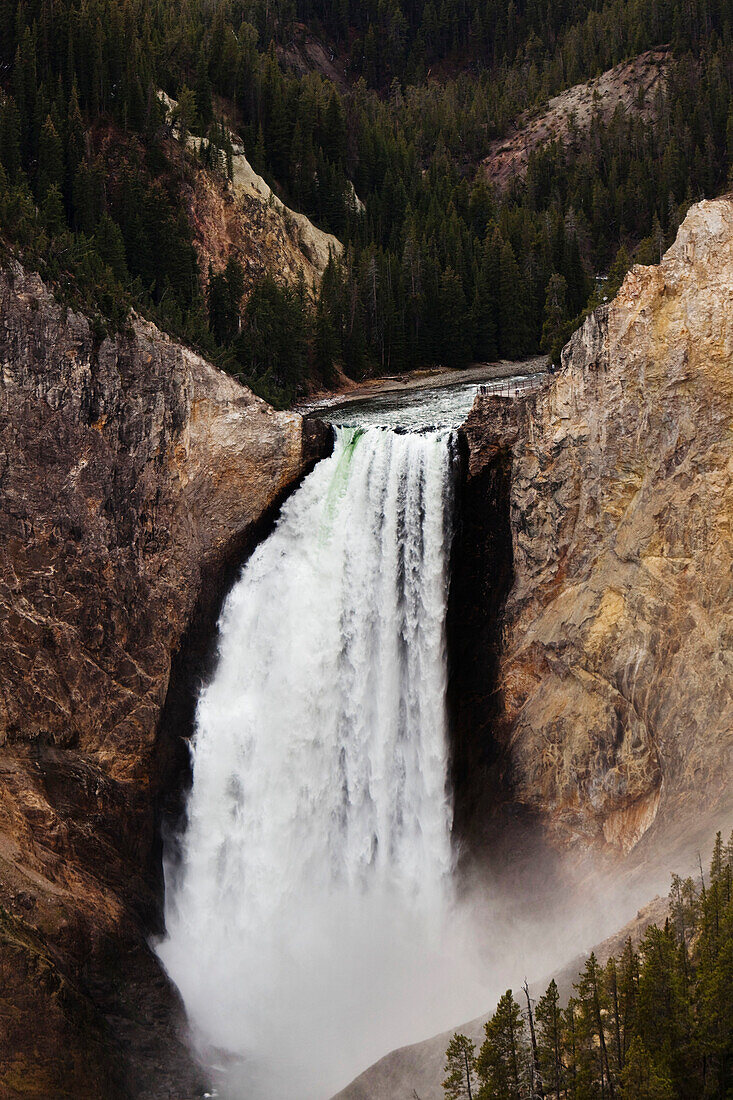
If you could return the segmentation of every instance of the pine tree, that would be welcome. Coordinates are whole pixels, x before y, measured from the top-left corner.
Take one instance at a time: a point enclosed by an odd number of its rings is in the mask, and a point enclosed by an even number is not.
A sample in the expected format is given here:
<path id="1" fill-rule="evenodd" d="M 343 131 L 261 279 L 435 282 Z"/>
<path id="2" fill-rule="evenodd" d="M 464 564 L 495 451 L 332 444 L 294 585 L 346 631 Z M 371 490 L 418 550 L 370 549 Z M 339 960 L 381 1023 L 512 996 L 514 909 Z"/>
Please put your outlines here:
<path id="1" fill-rule="evenodd" d="M 110 268 L 117 279 L 122 282 L 126 282 L 128 275 L 124 242 L 121 230 L 106 212 L 101 218 L 95 230 L 94 241 L 96 249 L 101 258 Z"/>
<path id="2" fill-rule="evenodd" d="M 50 115 L 48 115 L 43 125 L 39 139 L 38 154 L 37 183 L 36 188 L 38 196 L 42 201 L 50 188 L 54 186 L 60 191 L 64 182 L 64 165 L 62 144 L 59 135 Z"/>
<path id="3" fill-rule="evenodd" d="M 668 1076 L 657 1066 L 640 1038 L 634 1037 L 628 1051 L 625 1066 L 620 1079 L 621 1095 L 625 1100 L 676 1100 L 677 1095 Z"/>
<path id="4" fill-rule="evenodd" d="M 323 130 L 324 137 L 323 144 L 323 150 L 327 158 L 336 165 L 342 166 L 346 159 L 346 142 L 347 134 L 345 117 L 339 97 L 335 91 L 331 94 L 325 116 Z"/>
<path id="5" fill-rule="evenodd" d="M 569 335 L 568 326 L 567 284 L 563 275 L 554 272 L 547 285 L 541 343 L 542 349 L 548 353 L 555 364 L 559 363 L 561 349 Z"/>
<path id="6" fill-rule="evenodd" d="M 64 191 L 69 212 L 73 210 L 73 186 L 77 171 L 85 156 L 85 133 L 83 121 L 79 104 L 76 83 L 73 83 L 67 115 L 65 157 L 65 170 Z"/>
<path id="7" fill-rule="evenodd" d="M 214 274 L 210 267 L 209 273 L 207 297 L 208 309 L 209 328 L 216 342 L 221 345 L 228 343 L 232 335 L 231 302 L 226 278 L 223 273 Z"/>
<path id="8" fill-rule="evenodd" d="M 179 140 L 185 145 L 188 135 L 198 126 L 199 120 L 197 110 L 197 96 L 193 90 L 184 84 L 179 91 L 177 103 L 171 113 L 171 124 L 177 127 Z"/>
<path id="9" fill-rule="evenodd" d="M 21 119 L 14 99 L 10 96 L 0 108 L 0 161 L 6 170 L 9 180 L 14 183 L 19 179 L 22 167 Z"/>
<path id="10" fill-rule="evenodd" d="M 245 278 L 244 271 L 240 263 L 234 256 L 229 256 L 225 270 L 225 277 L 227 284 L 231 306 L 232 310 L 238 315 L 245 287 Z"/>
<path id="11" fill-rule="evenodd" d="M 446 1075 L 442 1086 L 447 1100 L 474 1100 L 476 1093 L 476 1065 L 475 1044 L 463 1034 L 455 1033 L 446 1050 L 446 1063 L 444 1071 Z"/>
<path id="12" fill-rule="evenodd" d="M 471 336 L 467 306 L 460 276 L 450 266 L 441 275 L 439 296 L 440 308 L 441 348 L 440 353 L 442 362 L 448 367 L 457 368 L 465 365 L 470 355 L 471 346 L 470 341 Z"/>
<path id="13" fill-rule="evenodd" d="M 252 156 L 252 166 L 258 174 L 264 173 L 266 169 L 266 149 L 263 129 L 261 123 L 258 128 L 257 137 Z"/>
<path id="14" fill-rule="evenodd" d="M 501 247 L 499 267 L 499 317 L 500 351 L 503 356 L 510 359 L 518 359 L 527 349 L 525 299 L 521 277 L 512 246 L 509 241 L 504 241 Z"/>
<path id="15" fill-rule="evenodd" d="M 558 988 L 553 978 L 542 998 L 537 1002 L 535 1013 L 537 1024 L 537 1034 L 538 1054 L 546 1097 L 554 1096 L 556 1100 L 560 1100 L 561 1092 L 564 1088 L 564 1076 L 562 1058 L 562 1018 Z"/>
<path id="16" fill-rule="evenodd" d="M 671 925 L 667 920 L 663 929 L 651 927 L 646 934 L 641 946 L 643 965 L 640 971 L 638 1005 L 638 1033 L 645 1046 L 658 1065 L 677 1083 L 687 1080 L 692 1070 L 690 1059 L 690 1045 L 692 1024 L 680 956 Z"/>
<path id="17" fill-rule="evenodd" d="M 622 283 L 625 276 L 631 265 L 631 260 L 626 246 L 622 243 L 617 253 L 614 262 L 609 271 L 606 289 L 606 293 L 609 298 L 615 296 Z"/>
<path id="18" fill-rule="evenodd" d="M 60 235 L 66 228 L 66 215 L 60 189 L 57 184 L 53 184 L 47 188 L 42 204 L 41 217 L 47 232 L 52 237 Z"/>
<path id="19" fill-rule="evenodd" d="M 525 1025 L 519 1006 L 514 999 L 510 989 L 500 999 L 495 1013 L 485 1026 L 486 1037 L 478 1055 L 477 1070 L 481 1085 L 477 1100 L 525 1100 L 527 1093 L 526 1052 L 525 1045 Z"/>
<path id="20" fill-rule="evenodd" d="M 697 944 L 698 979 L 697 984 L 697 1027 L 704 1060 L 703 1069 L 705 1095 L 725 1096 L 733 1086 L 733 1020 L 731 1012 L 731 990 L 733 986 L 733 895 L 731 857 L 731 845 L 723 846 L 721 833 L 717 833 L 709 873 L 709 885 L 702 898 L 699 919 L 700 935 Z"/>
<path id="21" fill-rule="evenodd" d="M 208 306 L 209 328 L 217 343 L 223 346 L 229 344 L 235 337 L 239 329 L 239 308 L 244 289 L 244 273 L 242 267 L 235 258 L 231 256 L 223 273 L 214 274 L 210 265 L 208 285 Z"/>
<path id="22" fill-rule="evenodd" d="M 103 174 L 98 163 L 91 164 L 85 160 L 78 167 L 75 176 L 72 191 L 72 202 L 73 222 L 74 226 L 78 231 L 91 235 L 103 211 Z"/>
<path id="23" fill-rule="evenodd" d="M 592 952 L 587 962 L 583 973 L 577 985 L 579 1003 L 582 1010 L 586 1036 L 597 1049 L 598 1055 L 598 1070 L 602 1089 L 606 1087 L 611 1100 L 615 1099 L 616 1089 L 610 1063 L 605 1026 L 607 1007 L 602 972 L 594 953 Z"/>
<path id="24" fill-rule="evenodd" d="M 196 113 L 204 129 L 208 128 L 214 117 L 211 84 L 205 55 L 202 49 L 197 65 L 194 87 Z"/>
<path id="25" fill-rule="evenodd" d="M 496 289 L 496 284 L 498 277 L 498 269 L 492 269 L 490 256 L 485 250 L 474 280 L 474 295 L 471 309 L 472 347 L 474 357 L 488 361 L 495 359 L 498 353 L 497 311 L 498 307 Z"/>

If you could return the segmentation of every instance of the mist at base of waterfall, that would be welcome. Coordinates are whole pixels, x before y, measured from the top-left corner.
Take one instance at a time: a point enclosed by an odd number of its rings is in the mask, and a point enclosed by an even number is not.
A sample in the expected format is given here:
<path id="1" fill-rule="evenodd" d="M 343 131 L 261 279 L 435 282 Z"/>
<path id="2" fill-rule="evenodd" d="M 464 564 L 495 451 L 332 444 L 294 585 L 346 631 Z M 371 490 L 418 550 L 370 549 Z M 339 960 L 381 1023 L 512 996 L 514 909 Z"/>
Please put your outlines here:
<path id="1" fill-rule="evenodd" d="M 326 1100 L 384 1054 L 490 1012 L 505 988 L 543 977 L 618 927 L 641 898 L 575 869 L 573 879 L 544 852 L 528 863 L 525 843 L 519 838 L 511 877 L 457 885 L 451 834 L 452 808 L 447 776 L 445 624 L 455 465 L 453 436 L 447 431 L 413 434 L 340 428 L 332 456 L 322 461 L 286 503 L 275 531 L 255 551 L 226 599 L 219 625 L 218 666 L 199 698 L 192 749 L 193 783 L 187 805 L 187 828 L 166 866 L 166 937 L 158 946 L 160 957 L 183 996 L 195 1044 L 220 1097 L 230 1100 Z"/>
<path id="2" fill-rule="evenodd" d="M 212 971 L 202 987 L 187 983 L 182 987 L 195 1029 L 195 1038 L 203 1063 L 212 1068 L 219 1097 L 237 1100 L 327 1100 L 390 1049 L 426 1038 L 486 1009 L 489 990 L 478 981 L 475 960 L 476 935 L 457 912 L 442 928 L 426 928 L 418 913 L 407 916 L 398 901 L 396 914 L 393 899 L 374 898 L 357 913 L 355 905 L 323 901 L 304 915 L 304 931 L 294 947 L 290 972 L 273 979 L 272 969 L 264 963 L 260 971 L 236 964 L 228 972 Z M 236 985 L 247 981 L 256 997 L 237 996 Z"/>

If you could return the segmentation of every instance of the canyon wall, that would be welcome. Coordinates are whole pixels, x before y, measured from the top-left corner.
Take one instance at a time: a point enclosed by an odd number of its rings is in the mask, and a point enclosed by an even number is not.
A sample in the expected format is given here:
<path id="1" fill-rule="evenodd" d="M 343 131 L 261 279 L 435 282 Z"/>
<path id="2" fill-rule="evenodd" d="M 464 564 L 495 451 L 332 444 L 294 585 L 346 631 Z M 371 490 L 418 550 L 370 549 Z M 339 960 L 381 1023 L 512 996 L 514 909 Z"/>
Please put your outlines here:
<path id="1" fill-rule="evenodd" d="M 733 202 L 723 199 L 693 206 L 659 267 L 633 267 L 614 301 L 591 314 L 563 351 L 561 369 L 541 393 L 517 402 L 479 396 L 466 424 L 467 466 L 463 527 L 458 546 L 461 595 L 452 613 L 468 636 L 479 639 L 454 683 L 454 713 L 458 736 L 469 737 L 459 777 L 470 794 L 458 808 L 458 827 L 478 841 L 489 839 L 511 819 L 537 828 L 554 846 L 648 859 L 654 850 L 663 852 L 667 868 L 674 865 L 674 853 L 711 840 L 710 830 L 730 818 L 733 726 Z M 512 575 L 499 624 L 485 594 L 486 571 Z M 495 535 L 478 546 L 464 531 L 509 523 L 512 546 L 497 550 Z M 508 514 L 496 510 L 497 484 L 508 501 Z"/>
<path id="2" fill-rule="evenodd" d="M 329 447 L 323 426 L 274 410 L 220 371 L 139 319 L 113 338 L 102 337 L 86 319 L 58 305 L 37 277 L 15 266 L 0 273 L 0 708 L 0 1068 L 4 1097 L 185 1097 L 197 1094 L 198 1075 L 185 1050 L 178 1002 L 148 945 L 149 933 L 159 930 L 161 894 L 159 829 L 163 798 L 187 764 L 181 736 L 191 698 L 187 657 L 199 664 L 225 583 L 284 494 Z"/>
<path id="3" fill-rule="evenodd" d="M 54 300 L 39 279 L 14 266 L 0 273 L 0 772 L 0 1057 L 0 1078 L 7 1097 L 186 1097 L 198 1094 L 198 1073 L 185 1050 L 180 1007 L 147 942 L 160 925 L 160 824 L 167 792 L 181 788 L 194 670 L 200 671 L 221 594 L 282 497 L 329 445 L 323 428 L 272 408 L 143 320 L 111 338 Z M 733 607 L 731 519 L 733 508 L 733 203 L 723 199 L 694 206 L 659 268 L 633 268 L 616 300 L 590 316 L 563 352 L 562 369 L 539 394 L 517 401 L 479 396 L 462 433 L 465 471 L 449 619 L 457 827 L 477 852 L 520 831 L 545 838 L 550 848 L 646 859 L 703 842 L 730 811 L 733 710 Z"/>
<path id="4" fill-rule="evenodd" d="M 560 948 L 567 962 L 606 920 L 622 924 L 658 885 L 663 891 L 672 871 L 692 872 L 697 849 L 708 852 L 716 829 L 733 825 L 733 319 L 733 203 L 725 199 L 693 206 L 660 266 L 632 268 L 617 298 L 590 316 L 564 349 L 561 369 L 538 394 L 518 400 L 478 395 L 462 433 L 464 474 L 455 540 L 448 627 L 456 825 L 466 870 L 490 868 L 485 895 L 510 903 L 511 923 L 498 926 L 516 951 L 513 976 L 501 975 L 517 990 L 535 939 L 547 965 Z M 439 1100 L 447 1042 L 455 1028 L 481 1042 L 483 1017 L 386 1055 L 339 1093 L 338 1100 L 387 1100 L 414 1095 Z M 667 904 L 659 897 L 596 951 L 601 960 L 618 951 L 628 934 L 636 943 L 650 921 L 663 922 Z M 577 958 L 556 977 L 566 995 L 583 962 Z M 591 884 L 585 879 L 588 863 L 599 875 Z"/>

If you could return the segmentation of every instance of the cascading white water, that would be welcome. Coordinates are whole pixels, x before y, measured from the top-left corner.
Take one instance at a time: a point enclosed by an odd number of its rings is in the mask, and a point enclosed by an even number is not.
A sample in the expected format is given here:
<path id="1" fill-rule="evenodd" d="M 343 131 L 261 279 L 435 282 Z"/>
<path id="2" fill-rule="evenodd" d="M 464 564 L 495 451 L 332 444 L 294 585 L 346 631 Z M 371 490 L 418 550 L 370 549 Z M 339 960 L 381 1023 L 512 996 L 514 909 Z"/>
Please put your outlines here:
<path id="1" fill-rule="evenodd" d="M 384 1051 L 454 1022 L 465 1007 L 465 978 L 451 957 L 451 807 L 447 784 L 445 625 L 453 468 L 450 433 L 400 434 L 381 429 L 339 429 L 333 455 L 320 463 L 286 504 L 274 533 L 255 551 L 227 598 L 220 621 L 218 666 L 199 700 L 193 744 L 193 777 L 180 865 L 167 876 L 166 937 L 158 951 L 180 990 L 201 1043 L 240 1058 L 222 1091 L 249 1100 L 323 1100 Z"/>

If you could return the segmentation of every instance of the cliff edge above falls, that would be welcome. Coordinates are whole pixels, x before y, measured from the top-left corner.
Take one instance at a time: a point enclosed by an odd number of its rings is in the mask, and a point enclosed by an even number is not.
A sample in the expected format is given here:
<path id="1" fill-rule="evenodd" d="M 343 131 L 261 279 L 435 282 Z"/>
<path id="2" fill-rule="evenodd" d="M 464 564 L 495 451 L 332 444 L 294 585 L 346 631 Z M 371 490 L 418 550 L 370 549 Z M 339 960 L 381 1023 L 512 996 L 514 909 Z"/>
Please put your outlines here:
<path id="1" fill-rule="evenodd" d="M 86 318 L 60 307 L 38 278 L 16 266 L 0 273 L 0 628 L 0 1017 L 0 1073 L 4 1096 L 183 1097 L 195 1094 L 196 1074 L 180 1041 L 178 1004 L 145 940 L 159 919 L 158 801 L 180 759 L 180 738 L 160 721 L 175 664 L 198 616 L 213 616 L 225 567 L 236 564 L 283 495 L 329 445 L 319 425 L 306 425 L 297 414 L 277 413 L 236 382 L 144 321 L 135 320 L 127 333 L 98 342 Z"/>
<path id="2" fill-rule="evenodd" d="M 517 403 L 479 396 L 465 426 L 469 454 L 466 492 L 495 508 L 497 493 L 486 497 L 483 484 L 503 484 L 511 546 L 502 565 L 510 575 L 499 631 L 489 639 L 494 652 L 473 658 L 457 720 L 466 729 L 473 723 L 471 798 L 467 797 L 463 828 L 481 836 L 496 826 L 487 819 L 486 793 L 536 822 L 553 843 L 634 855 L 638 861 L 660 851 L 668 861 L 722 825 L 731 812 L 733 716 L 733 202 L 723 199 L 693 206 L 659 267 L 633 267 L 615 300 L 590 315 L 563 351 L 561 370 L 541 393 Z M 476 608 L 462 608 L 466 622 L 486 631 L 480 598 Z M 480 678 L 490 666 L 491 685 Z"/>

